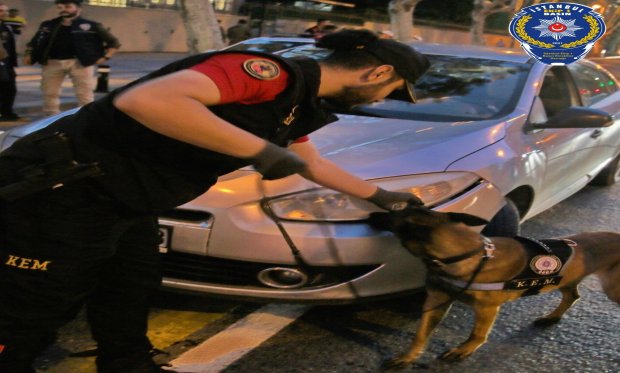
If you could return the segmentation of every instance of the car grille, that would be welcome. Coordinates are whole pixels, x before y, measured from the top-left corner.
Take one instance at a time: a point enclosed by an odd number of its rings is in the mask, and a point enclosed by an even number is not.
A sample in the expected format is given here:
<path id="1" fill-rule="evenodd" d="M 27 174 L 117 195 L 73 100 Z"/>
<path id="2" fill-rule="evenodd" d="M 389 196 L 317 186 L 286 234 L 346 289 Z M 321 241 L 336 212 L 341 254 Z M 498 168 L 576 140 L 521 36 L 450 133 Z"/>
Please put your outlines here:
<path id="1" fill-rule="evenodd" d="M 269 264 L 225 259 L 174 252 L 170 252 L 162 256 L 164 277 L 205 283 L 240 286 L 267 287 L 258 281 L 257 276 L 260 271 L 275 266 L 279 267 L 300 268 L 293 266 L 285 266 L 278 264 Z M 379 265 L 364 265 L 360 266 L 334 267 L 310 267 L 312 280 L 304 288 L 322 287 L 349 281 L 368 273 L 377 268 Z"/>

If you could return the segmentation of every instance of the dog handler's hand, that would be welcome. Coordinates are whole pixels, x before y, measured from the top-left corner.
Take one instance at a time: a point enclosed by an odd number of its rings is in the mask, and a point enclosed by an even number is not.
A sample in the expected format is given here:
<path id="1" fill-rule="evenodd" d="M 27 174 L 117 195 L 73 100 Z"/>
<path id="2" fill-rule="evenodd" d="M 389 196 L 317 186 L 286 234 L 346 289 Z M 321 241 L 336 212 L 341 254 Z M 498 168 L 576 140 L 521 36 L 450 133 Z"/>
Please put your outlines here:
<path id="1" fill-rule="evenodd" d="M 376 192 L 366 199 L 381 208 L 390 211 L 395 211 L 404 209 L 409 204 L 423 206 L 425 203 L 412 193 L 400 192 L 394 192 L 385 190 L 381 188 L 377 188 Z"/>
<path id="2" fill-rule="evenodd" d="M 262 174 L 264 179 L 269 180 L 273 180 L 286 177 L 296 173 L 304 172 L 307 168 L 306 162 L 300 157 L 291 151 L 268 142 L 266 146 L 258 154 L 253 157 L 254 166 L 257 171 Z"/>

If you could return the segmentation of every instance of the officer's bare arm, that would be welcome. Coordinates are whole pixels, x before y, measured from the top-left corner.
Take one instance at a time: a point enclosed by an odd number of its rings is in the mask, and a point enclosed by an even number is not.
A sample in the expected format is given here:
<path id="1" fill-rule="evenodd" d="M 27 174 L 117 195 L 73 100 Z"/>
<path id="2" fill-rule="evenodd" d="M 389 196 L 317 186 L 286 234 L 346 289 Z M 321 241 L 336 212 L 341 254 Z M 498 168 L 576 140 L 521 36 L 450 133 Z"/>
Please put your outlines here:
<path id="1" fill-rule="evenodd" d="M 220 100 L 220 92 L 215 83 L 208 77 L 201 73 L 190 70 L 182 70 L 135 86 L 120 94 L 114 101 L 114 105 L 120 110 L 154 131 L 172 138 L 221 153 L 243 158 L 249 158 L 260 152 L 266 145 L 266 141 L 237 127 L 217 116 L 204 105 L 217 105 Z"/>
<path id="2" fill-rule="evenodd" d="M 361 198 L 367 198 L 373 194 L 377 189 L 375 185 L 360 178 L 344 170 L 332 162 L 322 157 L 314 145 L 310 140 L 302 143 L 294 143 L 287 148 L 296 153 L 307 162 L 307 172 L 300 174 L 306 178 L 326 187 L 351 195 Z"/>

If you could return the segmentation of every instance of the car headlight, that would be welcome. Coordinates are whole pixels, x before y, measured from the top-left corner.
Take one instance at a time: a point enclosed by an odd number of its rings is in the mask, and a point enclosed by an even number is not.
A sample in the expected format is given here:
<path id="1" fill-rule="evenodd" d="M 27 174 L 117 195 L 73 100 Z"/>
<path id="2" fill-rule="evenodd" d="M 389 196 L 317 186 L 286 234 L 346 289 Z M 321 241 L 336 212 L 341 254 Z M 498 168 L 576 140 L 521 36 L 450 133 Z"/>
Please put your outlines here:
<path id="1" fill-rule="evenodd" d="M 275 215 L 281 219 L 297 221 L 353 221 L 367 219 L 371 211 L 382 211 L 372 203 L 328 189 L 320 188 L 275 198 L 267 202 Z M 374 181 L 375 184 L 387 190 L 413 193 L 425 202 L 425 206 L 433 206 L 465 190 L 478 181 L 479 177 L 473 174 L 464 172 L 446 172 L 389 178 Z"/>

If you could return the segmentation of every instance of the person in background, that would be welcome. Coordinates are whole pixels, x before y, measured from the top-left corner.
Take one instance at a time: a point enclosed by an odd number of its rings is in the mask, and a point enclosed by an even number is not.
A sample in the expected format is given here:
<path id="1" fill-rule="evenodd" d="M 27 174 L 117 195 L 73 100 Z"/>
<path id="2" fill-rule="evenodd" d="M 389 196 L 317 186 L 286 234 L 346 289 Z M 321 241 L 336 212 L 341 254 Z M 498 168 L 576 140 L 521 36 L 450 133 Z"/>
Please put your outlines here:
<path id="1" fill-rule="evenodd" d="M 8 6 L 0 1 L 0 40 L 4 57 L 0 55 L 0 122 L 5 122 L 16 121 L 22 119 L 12 110 L 17 92 L 15 67 L 17 66 L 17 57 L 15 39 L 12 28 L 4 21 L 8 17 L 9 11 Z"/>
<path id="2" fill-rule="evenodd" d="M 11 8 L 9 11 L 9 15 L 5 22 L 7 24 L 11 27 L 15 35 L 17 36 L 21 35 L 23 29 L 27 27 L 26 19 L 19 15 L 19 9 Z"/>
<path id="3" fill-rule="evenodd" d="M 221 34 L 223 44 L 227 44 L 227 35 L 225 30 L 223 26 L 221 25 L 222 21 L 219 19 L 217 20 L 219 29 Z"/>
<path id="4" fill-rule="evenodd" d="M 59 12 L 59 17 L 42 22 L 24 54 L 24 63 L 30 65 L 39 62 L 42 66 L 42 74 L 41 87 L 44 101 L 43 112 L 48 115 L 60 113 L 60 94 L 65 76 L 70 76 L 79 106 L 86 105 L 94 100 L 94 65 L 106 63 L 116 52 L 120 46 L 118 39 L 114 36 L 99 23 L 81 17 L 81 0 L 56 0 L 55 3 Z"/>
<path id="5" fill-rule="evenodd" d="M 230 27 L 227 31 L 227 37 L 229 41 L 229 45 L 235 44 L 251 37 L 251 32 L 247 20 L 243 19 L 240 19 L 237 24 Z"/>
<path id="6" fill-rule="evenodd" d="M 321 18 L 317 19 L 316 24 L 309 28 L 304 31 L 304 35 L 312 37 L 317 38 L 317 36 L 321 37 L 320 36 L 323 31 L 324 28 L 329 25 L 333 25 L 330 20 L 323 18 Z"/>
<path id="7" fill-rule="evenodd" d="M 317 40 L 321 39 L 324 36 L 338 31 L 339 27 L 333 24 L 328 24 L 322 28 L 320 32 L 314 35 L 314 39 Z"/>
<path id="8" fill-rule="evenodd" d="M 24 137 L 0 154 L 0 372 L 31 373 L 33 360 L 54 340 L 55 331 L 86 305 L 87 318 L 97 345 L 97 368 L 99 373 L 138 373 L 161 372 L 149 353 L 152 347 L 147 336 L 149 295 L 158 289 L 161 279 L 157 215 L 199 197 L 218 181 L 219 177 L 251 164 L 267 181 L 297 174 L 323 186 L 366 200 L 386 210 L 397 210 L 408 203 L 423 204 L 413 193 L 386 190 L 339 167 L 319 153 L 308 135 L 338 119 L 320 104 L 323 99 L 342 109 L 383 99 L 398 89 L 411 94 L 409 88 L 429 66 L 427 58 L 407 45 L 390 40 L 382 40 L 369 30 L 346 30 L 324 36 L 316 45 L 333 52 L 319 61 L 305 57 L 290 59 L 258 52 L 213 52 L 194 55 L 172 63 L 101 98 L 39 130 Z M 35 173 L 45 180 L 22 188 L 23 178 Z"/>

